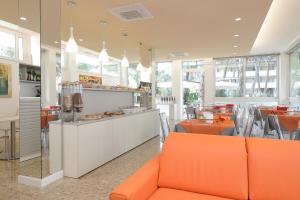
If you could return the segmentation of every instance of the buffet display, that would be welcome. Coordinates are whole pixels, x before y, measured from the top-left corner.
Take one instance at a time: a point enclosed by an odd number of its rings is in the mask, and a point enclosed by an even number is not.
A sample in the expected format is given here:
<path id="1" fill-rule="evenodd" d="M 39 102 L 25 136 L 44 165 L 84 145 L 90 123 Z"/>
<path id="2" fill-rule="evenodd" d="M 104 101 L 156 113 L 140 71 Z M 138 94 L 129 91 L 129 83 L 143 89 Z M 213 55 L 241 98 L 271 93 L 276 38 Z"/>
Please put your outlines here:
<path id="1" fill-rule="evenodd" d="M 126 114 L 130 114 L 142 112 L 151 109 L 151 83 L 145 83 L 141 84 L 139 88 L 131 88 L 123 86 L 109 86 L 101 85 L 99 81 L 96 77 L 86 76 L 81 76 L 80 82 L 63 82 L 61 86 L 62 86 L 61 102 L 62 108 L 62 118 L 64 122 L 86 121 L 93 120 L 99 120 L 105 118 L 117 116 Z M 129 92 L 133 93 L 134 98 L 135 93 L 140 93 L 140 95 L 136 101 L 139 102 L 137 106 L 132 106 L 136 103 L 126 104 L 130 106 L 117 107 L 113 107 L 100 110 L 92 110 L 90 109 L 86 110 L 85 108 L 96 103 L 100 103 L 99 107 L 104 97 L 98 99 L 94 96 L 87 96 L 88 90 L 102 92 L 100 91 L 111 92 L 121 92 L 119 91 Z M 77 116 L 75 114 L 81 112 L 83 113 Z M 87 99 L 91 99 L 92 97 L 93 101 L 87 101 Z M 114 94 L 112 98 L 117 98 Z M 118 98 L 124 98 L 122 95 Z M 97 94 L 97 98 L 101 94 Z M 83 102 L 83 98 L 85 102 Z M 86 104 L 84 107 L 84 103 Z"/>
<path id="2" fill-rule="evenodd" d="M 61 86 L 62 86 L 62 102 L 61 100 L 62 108 L 63 108 L 62 111 L 63 116 L 62 117 L 64 121 L 75 121 L 76 116 L 76 113 L 78 113 L 82 112 L 83 107 L 82 94 L 82 85 L 78 82 L 63 82 Z"/>
<path id="3" fill-rule="evenodd" d="M 106 91 L 118 91 L 131 92 L 135 92 L 139 93 L 148 92 L 145 88 L 131 88 L 124 86 L 119 86 L 121 85 L 115 86 L 102 85 L 87 83 L 83 83 L 82 85 L 84 89 L 90 89 Z"/>
<path id="4" fill-rule="evenodd" d="M 111 117 L 115 116 L 124 115 L 124 112 L 120 111 L 114 111 L 116 112 L 111 112 L 97 113 L 89 114 L 81 116 L 79 119 L 80 120 L 86 121 L 91 120 L 98 120 L 104 118 Z"/>
<path id="5" fill-rule="evenodd" d="M 124 107 L 119 109 L 121 110 L 112 112 L 108 111 L 101 113 L 96 113 L 84 115 L 79 118 L 79 122 L 81 119 L 82 121 L 97 120 L 110 117 L 118 116 L 126 114 L 130 114 L 142 112 L 147 110 L 147 108 L 145 107 L 129 106 L 131 107 Z"/>

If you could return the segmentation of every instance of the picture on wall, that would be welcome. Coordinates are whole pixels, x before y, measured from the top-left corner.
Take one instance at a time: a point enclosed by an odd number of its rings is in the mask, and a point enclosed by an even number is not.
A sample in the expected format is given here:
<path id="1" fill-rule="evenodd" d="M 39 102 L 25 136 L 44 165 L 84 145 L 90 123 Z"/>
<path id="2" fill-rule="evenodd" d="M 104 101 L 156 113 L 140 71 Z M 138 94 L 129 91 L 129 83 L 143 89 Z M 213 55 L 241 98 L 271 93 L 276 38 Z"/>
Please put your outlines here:
<path id="1" fill-rule="evenodd" d="M 11 89 L 11 65 L 7 64 L 0 63 L 0 98 L 3 97 L 11 97 L 12 92 Z"/>

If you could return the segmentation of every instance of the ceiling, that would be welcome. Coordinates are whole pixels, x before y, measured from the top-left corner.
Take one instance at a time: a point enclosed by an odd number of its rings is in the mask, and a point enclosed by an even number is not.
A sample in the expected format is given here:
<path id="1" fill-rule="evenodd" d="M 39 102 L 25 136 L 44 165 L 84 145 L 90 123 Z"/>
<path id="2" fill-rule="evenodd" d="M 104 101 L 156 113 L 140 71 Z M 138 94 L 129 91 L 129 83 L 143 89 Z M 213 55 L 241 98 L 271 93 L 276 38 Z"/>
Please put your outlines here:
<path id="1" fill-rule="evenodd" d="M 40 31 L 40 0 L 1 0 L 0 3 L 0 20 L 8 21 L 9 22 L 14 24 L 19 25 L 25 28 L 39 33 Z M 22 16 L 27 18 L 27 20 L 23 21 L 18 18 Z"/>
<path id="2" fill-rule="evenodd" d="M 293 47 L 300 42 L 300 14 L 299 10 L 300 6 L 300 0 L 273 0 L 272 5 L 268 13 L 261 29 L 251 51 L 252 54 L 261 54 L 276 53 L 285 52 L 289 50 Z"/>
<path id="3" fill-rule="evenodd" d="M 122 57 L 124 47 L 124 43 L 121 37 L 121 30 L 127 30 L 128 34 L 126 44 L 127 54 L 130 61 L 137 61 L 139 58 L 139 41 L 144 44 L 153 48 L 154 56 L 155 60 L 162 60 L 171 59 L 169 55 L 172 52 L 186 52 L 190 55 L 185 59 L 196 58 L 217 57 L 232 56 L 235 51 L 237 55 L 244 55 L 249 54 L 271 4 L 273 0 L 184 0 L 121 0 L 76 0 L 77 3 L 72 12 L 75 31 L 75 38 L 79 45 L 96 51 L 100 51 L 103 30 L 98 21 L 103 20 L 108 21 L 108 25 L 105 31 L 105 38 L 107 42 L 108 53 L 112 56 L 118 58 Z M 42 30 L 46 36 L 44 40 L 48 45 L 55 46 L 54 41 L 59 40 L 60 35 L 62 40 L 67 41 L 69 36 L 70 16 L 70 8 L 67 4 L 67 0 L 55 0 L 56 2 L 61 2 L 61 16 L 54 5 L 48 5 L 42 8 L 46 13 L 46 17 L 42 19 L 42 22 L 47 22 L 47 27 Z M 0 18 L 20 25 L 31 30 L 40 31 L 40 23 L 37 17 L 39 13 L 37 0 L 20 0 L 20 15 L 27 17 L 28 21 L 21 21 L 16 16 L 18 12 L 17 6 L 19 0 L 0 0 Z M 108 9 L 133 3 L 141 3 L 149 10 L 153 17 L 152 19 L 130 22 L 125 22 L 112 15 Z M 59 26 L 57 26 L 59 19 L 61 20 L 61 35 L 57 34 L 59 31 Z M 233 19 L 237 17 L 242 17 L 241 21 L 237 22 Z M 234 34 L 239 34 L 241 37 L 233 37 Z M 49 1 L 43 0 L 41 1 L 53 2 L 53 0 Z M 84 40 L 81 43 L 79 37 Z M 233 45 L 239 45 L 235 49 Z"/>
<path id="4" fill-rule="evenodd" d="M 172 52 L 189 52 L 188 58 L 195 58 L 216 57 L 231 56 L 235 52 L 239 55 L 249 54 L 262 24 L 272 2 L 272 0 L 208 0 L 139 0 L 141 1 L 133 0 L 77 0 L 77 6 L 72 9 L 76 40 L 81 37 L 84 41 L 78 44 L 96 51 L 100 51 L 101 43 L 102 28 L 99 23 L 100 20 L 105 20 L 109 23 L 105 30 L 105 38 L 107 42 L 108 54 L 121 59 L 124 46 L 121 37 L 121 30 L 126 29 L 129 34 L 126 47 L 129 60 L 138 60 L 138 42 L 144 43 L 153 47 L 154 55 L 155 59 L 159 60 L 170 59 L 169 54 Z M 137 2 L 142 4 L 150 11 L 154 18 L 141 21 L 129 22 L 122 21 L 110 13 L 108 9 Z M 69 36 L 70 14 L 70 10 L 65 0 L 62 0 L 62 39 L 67 40 Z M 237 22 L 233 20 L 237 17 L 241 17 L 242 21 Z M 240 34 L 238 38 L 233 37 L 234 34 Z M 238 48 L 234 48 L 233 45 L 238 45 Z"/>

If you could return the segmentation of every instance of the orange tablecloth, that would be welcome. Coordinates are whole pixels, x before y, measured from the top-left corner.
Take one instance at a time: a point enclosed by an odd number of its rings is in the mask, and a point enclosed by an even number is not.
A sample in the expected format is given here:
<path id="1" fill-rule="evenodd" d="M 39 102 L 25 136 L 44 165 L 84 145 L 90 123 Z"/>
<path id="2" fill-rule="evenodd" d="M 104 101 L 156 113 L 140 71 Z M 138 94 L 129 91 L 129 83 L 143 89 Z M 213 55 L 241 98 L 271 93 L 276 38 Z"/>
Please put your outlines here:
<path id="1" fill-rule="evenodd" d="M 219 119 L 230 120 L 233 114 L 234 113 L 228 112 L 226 113 L 215 113 L 214 115 L 214 119 Z"/>
<path id="2" fill-rule="evenodd" d="M 178 124 L 186 130 L 186 132 L 191 133 L 211 134 L 212 135 L 220 135 L 225 129 L 230 128 L 234 128 L 234 122 L 231 120 L 202 120 L 195 119 L 191 120 L 187 120 L 183 121 Z"/>
<path id="3" fill-rule="evenodd" d="M 43 129 L 47 127 L 48 122 L 52 121 L 57 120 L 58 116 L 58 114 L 49 114 L 49 111 L 56 111 L 60 110 L 56 107 L 52 108 L 54 109 L 44 108 L 42 109 L 41 114 L 41 128 Z"/>
<path id="4" fill-rule="evenodd" d="M 300 114 L 292 115 L 284 114 L 286 115 L 278 115 L 278 118 L 280 123 L 283 127 L 284 128 L 288 131 L 291 132 L 295 131 L 299 128 L 300 120 Z"/>
<path id="5" fill-rule="evenodd" d="M 262 108 L 260 108 L 260 110 L 262 114 L 263 115 L 265 116 L 274 114 L 277 115 L 281 115 L 287 113 L 287 111 L 274 109 Z"/>

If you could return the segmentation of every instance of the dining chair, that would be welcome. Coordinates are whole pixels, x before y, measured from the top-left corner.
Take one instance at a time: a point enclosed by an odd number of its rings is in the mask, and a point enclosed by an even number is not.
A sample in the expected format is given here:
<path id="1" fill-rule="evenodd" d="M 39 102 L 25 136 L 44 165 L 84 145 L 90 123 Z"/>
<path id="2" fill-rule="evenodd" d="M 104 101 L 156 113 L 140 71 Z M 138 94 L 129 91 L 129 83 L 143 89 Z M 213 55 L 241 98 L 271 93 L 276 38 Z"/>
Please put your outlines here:
<path id="1" fill-rule="evenodd" d="M 253 114 L 254 120 L 254 125 L 255 125 L 261 129 L 259 130 L 264 130 L 265 121 L 260 110 L 257 106 L 252 106 L 249 108 L 249 112 L 252 116 Z"/>
<path id="2" fill-rule="evenodd" d="M 242 136 L 243 135 L 243 131 L 245 124 L 246 119 L 247 121 L 247 116 L 246 109 L 243 107 L 238 107 L 234 112 L 234 113 L 232 117 L 232 119 L 234 122 L 235 127 L 236 135 Z"/>
<path id="3" fill-rule="evenodd" d="M 267 118 L 267 120 L 265 126 L 264 133 L 264 137 L 271 134 L 269 134 L 269 131 L 274 132 L 277 134 L 277 138 L 281 140 L 284 140 L 284 137 L 281 129 L 280 126 L 279 122 L 278 117 L 277 115 L 269 115 Z"/>
<path id="4" fill-rule="evenodd" d="M 196 109 L 197 108 L 191 107 L 187 107 L 186 110 L 186 115 L 188 120 L 192 119 L 196 119 L 197 118 Z"/>
<path id="5" fill-rule="evenodd" d="M 249 114 L 249 116 L 247 118 L 246 123 L 244 129 L 243 136 L 246 137 L 250 137 L 254 135 L 252 135 L 253 133 L 253 129 L 255 121 L 255 118 L 253 114 Z"/>
<path id="6" fill-rule="evenodd" d="M 166 117 L 166 113 L 161 113 L 159 114 L 160 118 L 161 126 L 162 133 L 161 138 L 162 142 L 164 142 L 170 131 L 170 128 L 167 116 Z"/>

